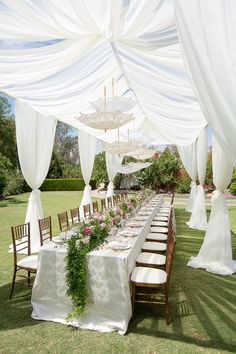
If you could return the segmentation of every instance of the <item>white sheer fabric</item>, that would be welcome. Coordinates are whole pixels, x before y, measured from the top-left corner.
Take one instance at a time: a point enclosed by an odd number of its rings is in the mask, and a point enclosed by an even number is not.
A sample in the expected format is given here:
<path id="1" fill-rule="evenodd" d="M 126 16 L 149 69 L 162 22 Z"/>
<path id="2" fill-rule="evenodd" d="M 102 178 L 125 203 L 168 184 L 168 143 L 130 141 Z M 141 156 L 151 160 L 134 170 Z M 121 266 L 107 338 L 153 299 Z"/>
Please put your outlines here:
<path id="1" fill-rule="evenodd" d="M 164 143 L 188 144 L 196 139 L 205 124 L 205 120 L 194 94 L 182 58 L 178 42 L 172 0 L 125 1 L 121 0 L 89 0 L 39 1 L 36 6 L 34 0 L 20 0 L 16 1 L 2 0 L 6 7 L 0 11 L 0 39 L 23 40 L 28 45 L 30 40 L 45 41 L 59 39 L 59 42 L 47 45 L 41 42 L 42 47 L 10 50 L 0 50 L 0 90 L 24 100 L 42 114 L 51 115 L 93 135 L 104 141 L 114 141 L 117 133 L 110 130 L 109 134 L 85 126 L 76 119 L 81 112 L 86 113 L 90 111 L 90 103 L 98 98 L 105 84 L 111 95 L 111 78 L 114 77 L 116 84 L 116 94 L 129 96 L 132 88 L 134 99 L 139 103 L 133 110 L 136 118 L 135 127 L 135 135 L 142 137 L 143 141 L 149 144 Z M 121 140 L 127 136 L 127 126 L 120 130 Z M 128 126 L 132 131 L 132 122 Z"/>
<path id="2" fill-rule="evenodd" d="M 41 193 L 39 189 L 47 174 L 49 168 L 54 141 L 56 125 L 56 120 L 45 117 L 38 113 L 27 105 L 17 100 L 15 107 L 16 134 L 17 142 L 18 154 L 22 173 L 27 183 L 32 188 L 28 204 L 25 222 L 30 222 L 31 236 L 31 253 L 38 252 L 40 245 L 40 241 L 38 223 L 38 219 L 43 219 L 43 210 L 40 197 Z"/>
<path id="3" fill-rule="evenodd" d="M 192 181 L 191 184 L 191 189 L 189 199 L 186 205 L 186 211 L 191 212 L 192 212 L 194 203 L 196 198 L 197 188 L 196 179 L 197 181 L 197 162 L 196 145 L 196 141 L 191 144 L 182 146 L 178 145 L 177 144 L 177 148 L 182 162 L 186 170 Z"/>
<path id="4" fill-rule="evenodd" d="M 235 0 L 215 0 L 213 5 L 212 0 L 197 0 L 193 1 L 179 0 L 174 0 L 175 12 L 179 35 L 179 38 L 190 74 L 205 117 L 210 124 L 214 134 L 224 150 L 230 157 L 232 163 L 236 166 L 236 101 L 236 72 L 235 68 L 236 56 L 235 38 L 236 36 L 236 4 Z"/>
<path id="5" fill-rule="evenodd" d="M 228 210 L 224 194 L 224 191 L 230 183 L 233 169 L 233 165 L 216 140 L 213 138 L 213 180 L 217 189 L 213 194 L 211 202 L 212 202 L 212 209 L 204 240 L 200 250 L 196 257 L 191 257 L 188 263 L 188 266 L 205 269 L 209 272 L 221 275 L 229 275 L 236 272 L 236 263 L 232 258 L 232 252 L 231 237 L 229 217 Z"/>
<path id="6" fill-rule="evenodd" d="M 129 163 L 118 166 L 117 167 L 117 172 L 124 174 L 131 174 L 139 171 L 150 166 L 153 163 L 145 162 L 137 162 L 135 163 Z"/>
<path id="7" fill-rule="evenodd" d="M 114 180 L 117 173 L 118 173 L 116 168 L 121 165 L 123 158 L 123 156 L 116 155 L 105 152 L 106 161 L 106 165 L 109 182 L 107 189 L 107 197 L 110 197 L 114 195 Z"/>
<path id="8" fill-rule="evenodd" d="M 96 152 L 96 142 L 97 142 L 96 138 L 82 131 L 79 131 L 78 141 L 79 145 L 79 151 L 81 170 L 85 184 L 85 186 L 82 200 L 80 206 L 80 211 L 82 216 L 83 214 L 83 205 L 89 204 L 92 203 L 91 192 L 91 187 L 89 184 L 92 174 L 94 162 L 94 160 Z"/>
<path id="9" fill-rule="evenodd" d="M 207 160 L 207 142 L 208 138 L 207 133 L 207 127 L 202 130 L 199 136 L 197 142 L 197 163 L 198 179 L 200 184 L 198 185 L 195 200 L 193 207 L 191 216 L 189 222 L 187 223 L 189 227 L 196 229 L 202 230 L 206 230 L 207 225 L 207 221 L 205 201 L 205 195 L 203 185 L 205 180 Z"/>

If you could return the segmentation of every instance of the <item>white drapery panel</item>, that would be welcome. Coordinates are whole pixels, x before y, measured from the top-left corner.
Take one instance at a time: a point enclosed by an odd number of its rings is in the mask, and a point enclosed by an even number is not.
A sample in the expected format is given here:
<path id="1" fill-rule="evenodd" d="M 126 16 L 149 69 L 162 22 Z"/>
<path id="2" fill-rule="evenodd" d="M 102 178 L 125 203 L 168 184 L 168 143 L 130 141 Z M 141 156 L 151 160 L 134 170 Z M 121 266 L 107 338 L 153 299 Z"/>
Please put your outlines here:
<path id="1" fill-rule="evenodd" d="M 193 1 L 179 0 L 174 0 L 176 20 L 179 34 L 179 38 L 196 93 L 199 99 L 204 114 L 212 129 L 215 136 L 227 155 L 229 155 L 232 163 L 236 166 L 236 100 L 236 72 L 235 68 L 236 56 L 235 38 L 236 36 L 236 4 L 235 0 L 215 0 L 213 5 L 212 0 L 197 0 Z"/>
<path id="2" fill-rule="evenodd" d="M 20 98 L 43 114 L 55 116 L 59 119 L 91 134 L 104 141 L 114 141 L 117 133 L 110 130 L 108 134 L 85 126 L 76 119 L 80 113 L 90 111 L 90 103 L 100 95 L 104 84 L 111 94 L 111 77 L 115 78 L 117 95 L 130 94 L 130 87 L 138 104 L 133 110 L 136 117 L 134 134 L 148 144 L 164 143 L 188 144 L 195 140 L 204 126 L 205 121 L 192 89 L 191 84 L 185 70 L 177 37 L 172 0 L 148 0 L 144 1 L 134 0 L 127 2 L 120 0 L 86 0 L 66 0 L 62 2 L 51 0 L 40 1 L 36 6 L 34 0 L 12 2 L 8 0 L 3 0 L 6 8 L 0 11 L 0 39 L 50 41 L 61 40 L 56 43 L 38 48 L 11 50 L 0 50 L 0 89 L 11 96 Z M 120 130 L 121 140 L 127 138 L 127 127 Z M 132 130 L 132 123 L 128 127 Z"/>
<path id="3" fill-rule="evenodd" d="M 224 191 L 231 181 L 233 166 L 227 155 L 226 155 L 214 137 L 212 142 L 213 164 L 213 182 L 217 189 L 213 194 L 211 202 L 212 202 L 212 209 L 204 240 L 200 250 L 196 257 L 191 257 L 188 266 L 205 269 L 209 272 L 221 275 L 229 275 L 236 272 L 236 263 L 232 258 L 232 252 L 231 237 L 229 217 L 228 210 L 224 194 Z"/>
<path id="4" fill-rule="evenodd" d="M 106 165 L 109 182 L 107 189 L 107 197 L 110 197 L 114 195 L 114 180 L 117 173 L 118 173 L 116 168 L 121 165 L 123 158 L 123 156 L 116 155 L 106 152 L 105 155 L 106 161 Z"/>
<path id="5" fill-rule="evenodd" d="M 191 212 L 192 212 L 194 203 L 195 201 L 197 190 L 197 186 L 196 182 L 197 178 L 197 161 L 196 144 L 197 140 L 191 144 L 187 145 L 180 146 L 182 145 L 177 145 L 177 148 L 182 162 L 186 170 L 192 181 L 191 184 L 191 189 L 189 199 L 186 206 L 186 211 Z"/>
<path id="6" fill-rule="evenodd" d="M 38 113 L 27 105 L 17 100 L 15 108 L 16 133 L 18 154 L 22 173 L 27 183 L 32 190 L 28 204 L 25 222 L 30 222 L 31 236 L 31 252 L 33 253 L 38 252 L 40 245 L 40 238 L 39 234 L 38 219 L 43 219 L 43 210 L 40 195 L 41 193 L 39 189 L 45 178 L 49 169 L 54 141 L 56 125 L 56 120 L 50 117 L 45 117 Z"/>
<path id="7" fill-rule="evenodd" d="M 82 216 L 83 214 L 83 205 L 91 204 L 92 203 L 91 192 L 91 187 L 89 184 L 92 174 L 94 162 L 94 160 L 96 152 L 96 142 L 97 142 L 96 138 L 82 131 L 79 131 L 78 139 L 79 147 L 79 151 L 81 170 L 85 184 L 85 186 L 82 200 L 80 206 L 80 211 Z"/>
<path id="8" fill-rule="evenodd" d="M 198 184 L 195 200 L 193 207 L 191 216 L 189 222 L 187 223 L 189 227 L 196 229 L 202 230 L 206 230 L 207 225 L 207 221 L 205 201 L 205 195 L 203 185 L 205 180 L 207 161 L 207 143 L 208 139 L 207 132 L 207 127 L 202 130 L 197 140 L 197 166 L 199 185 Z"/>

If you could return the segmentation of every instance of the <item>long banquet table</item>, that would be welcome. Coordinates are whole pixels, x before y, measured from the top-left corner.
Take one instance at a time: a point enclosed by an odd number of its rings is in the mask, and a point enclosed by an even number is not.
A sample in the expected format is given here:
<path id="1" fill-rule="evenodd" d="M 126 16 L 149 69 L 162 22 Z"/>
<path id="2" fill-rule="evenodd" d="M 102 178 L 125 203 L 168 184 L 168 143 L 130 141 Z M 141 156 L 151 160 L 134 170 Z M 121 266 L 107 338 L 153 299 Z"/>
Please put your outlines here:
<path id="1" fill-rule="evenodd" d="M 38 269 L 32 292 L 32 305 L 33 309 L 32 318 L 39 320 L 53 321 L 86 329 L 95 330 L 103 332 L 116 331 L 123 335 L 127 330 L 132 313 L 130 291 L 130 276 L 143 243 L 149 230 L 151 222 L 158 210 L 162 202 L 160 197 L 147 219 L 143 227 L 138 229 L 138 237 L 127 238 L 128 242 L 133 245 L 129 250 L 115 251 L 107 247 L 91 252 L 87 255 L 88 267 L 88 286 L 90 297 L 90 301 L 85 315 L 78 317 L 71 321 L 65 320 L 68 314 L 72 309 L 71 299 L 66 295 L 67 286 L 65 280 L 65 266 L 66 246 L 55 248 L 55 244 L 52 242 L 41 247 L 39 254 Z"/>

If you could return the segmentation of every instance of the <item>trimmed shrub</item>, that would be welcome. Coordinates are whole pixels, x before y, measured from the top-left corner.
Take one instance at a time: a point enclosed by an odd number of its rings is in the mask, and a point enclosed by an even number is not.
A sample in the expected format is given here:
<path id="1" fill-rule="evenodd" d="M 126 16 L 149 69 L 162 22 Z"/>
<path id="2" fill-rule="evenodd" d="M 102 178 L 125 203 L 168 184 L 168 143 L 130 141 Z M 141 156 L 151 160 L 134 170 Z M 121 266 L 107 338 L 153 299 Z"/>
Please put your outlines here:
<path id="1" fill-rule="evenodd" d="M 234 183 L 231 183 L 230 187 L 230 191 L 232 195 L 236 195 L 236 182 L 232 182 Z"/>
<path id="2" fill-rule="evenodd" d="M 69 178 L 65 179 L 47 179 L 45 180 L 40 188 L 41 191 L 80 191 L 84 189 L 85 185 L 84 180 L 80 178 Z M 93 179 L 89 181 L 92 188 L 93 189 L 97 188 L 96 187 L 96 180 Z"/>
<path id="3" fill-rule="evenodd" d="M 176 183 L 175 191 L 178 193 L 189 193 L 191 188 L 190 183 L 191 185 L 191 180 L 187 174 L 185 174 L 177 178 Z"/>

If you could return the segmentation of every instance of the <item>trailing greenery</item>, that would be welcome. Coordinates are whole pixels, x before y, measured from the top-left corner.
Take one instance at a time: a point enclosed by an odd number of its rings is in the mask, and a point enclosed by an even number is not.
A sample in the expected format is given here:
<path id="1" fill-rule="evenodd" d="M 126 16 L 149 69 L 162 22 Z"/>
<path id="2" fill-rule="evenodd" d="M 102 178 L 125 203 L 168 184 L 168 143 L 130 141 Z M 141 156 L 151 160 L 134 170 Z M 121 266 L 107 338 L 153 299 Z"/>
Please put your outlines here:
<path id="1" fill-rule="evenodd" d="M 85 183 L 83 179 L 79 178 L 67 178 L 65 179 L 47 179 L 45 180 L 40 188 L 41 191 L 79 191 L 84 189 L 85 185 Z M 96 181 L 92 179 L 90 182 L 92 189 L 96 188 Z"/>
<path id="2" fill-rule="evenodd" d="M 68 320 L 78 315 L 81 315 L 85 313 L 87 303 L 89 302 L 87 288 L 87 259 L 86 257 L 88 253 L 98 248 L 105 241 L 108 236 L 108 226 L 104 223 L 100 224 L 98 220 L 92 219 L 79 224 L 77 233 L 68 240 L 68 248 L 66 260 L 66 280 L 68 288 L 67 293 L 71 298 L 73 306 L 72 312 L 68 316 Z"/>

